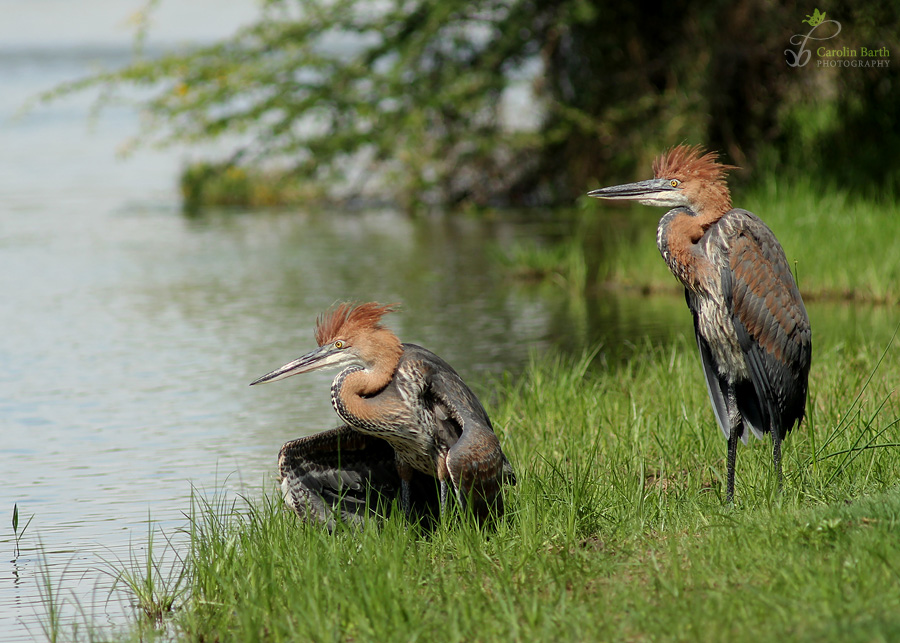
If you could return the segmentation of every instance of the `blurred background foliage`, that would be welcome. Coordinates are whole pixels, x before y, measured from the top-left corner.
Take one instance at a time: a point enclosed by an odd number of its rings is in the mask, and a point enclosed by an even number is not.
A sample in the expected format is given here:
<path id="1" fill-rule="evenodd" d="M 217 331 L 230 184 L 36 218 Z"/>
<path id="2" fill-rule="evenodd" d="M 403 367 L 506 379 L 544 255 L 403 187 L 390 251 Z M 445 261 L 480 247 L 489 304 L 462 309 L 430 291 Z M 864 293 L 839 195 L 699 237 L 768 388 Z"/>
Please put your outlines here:
<path id="1" fill-rule="evenodd" d="M 666 3 L 575 0 L 265 0 L 258 22 L 211 46 L 137 58 L 129 66 L 58 88 L 47 97 L 100 87 L 103 101 L 135 88 L 145 89 L 146 128 L 138 137 L 139 143 L 200 142 L 223 138 L 236 150 L 232 156 L 186 168 L 181 181 L 187 206 L 210 202 L 268 204 L 325 199 L 385 200 L 411 208 L 426 204 L 449 206 L 545 205 L 569 203 L 593 186 L 648 174 L 650 161 L 661 149 L 685 141 L 724 151 L 725 160 L 744 167 L 743 176 L 816 176 L 816 182 L 877 194 L 895 190 L 900 176 L 900 129 L 900 78 L 896 64 L 871 68 L 820 68 L 814 55 L 806 67 L 789 67 L 785 53 L 792 36 L 810 31 L 802 20 L 816 8 L 809 3 L 756 0 L 680 0 Z M 899 57 L 898 4 L 892 0 L 857 3 L 844 0 L 821 8 L 842 26 L 839 36 L 826 43 L 829 48 L 885 48 Z"/>

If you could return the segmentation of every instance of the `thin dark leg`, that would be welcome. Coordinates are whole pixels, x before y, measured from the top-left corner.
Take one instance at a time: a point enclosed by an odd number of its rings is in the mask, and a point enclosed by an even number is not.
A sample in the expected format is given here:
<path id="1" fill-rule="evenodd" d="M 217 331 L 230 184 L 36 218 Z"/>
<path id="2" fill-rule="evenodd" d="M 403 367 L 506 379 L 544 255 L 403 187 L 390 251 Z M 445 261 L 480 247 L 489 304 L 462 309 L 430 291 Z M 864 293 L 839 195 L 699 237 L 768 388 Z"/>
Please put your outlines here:
<path id="1" fill-rule="evenodd" d="M 782 491 L 783 485 L 783 477 L 781 461 L 781 438 L 777 430 L 772 430 L 773 448 L 773 461 L 776 472 L 777 480 L 777 489 L 779 493 Z"/>
<path id="2" fill-rule="evenodd" d="M 447 510 L 447 504 L 449 492 L 449 485 L 445 479 L 441 479 L 439 483 L 440 497 L 440 512 L 441 516 L 444 516 Z"/>
<path id="3" fill-rule="evenodd" d="M 734 384 L 730 384 L 727 389 L 726 396 L 730 428 L 728 440 L 727 469 L 726 498 L 726 503 L 731 504 L 734 500 L 734 487 L 736 462 L 737 444 L 744 429 L 742 417 L 739 412 Z"/>
<path id="4" fill-rule="evenodd" d="M 738 431 L 741 425 L 739 423 L 738 426 L 732 426 L 728 440 L 727 469 L 726 503 L 733 503 L 734 497 L 734 489 L 736 460 L 737 444 L 739 440 Z"/>
<path id="5" fill-rule="evenodd" d="M 440 513 L 441 517 L 445 516 L 447 509 L 447 504 L 449 492 L 449 474 L 446 463 L 446 453 L 438 456 L 436 465 L 437 473 L 437 478 L 439 482 L 439 491 Z"/>
<path id="6" fill-rule="evenodd" d="M 412 467 L 404 463 L 398 463 L 398 471 L 401 483 L 400 488 L 400 503 L 403 511 L 408 520 L 412 520 L 411 491 L 411 482 L 413 474 Z"/>
<path id="7" fill-rule="evenodd" d="M 401 489 L 400 500 L 402 509 L 407 519 L 411 519 L 411 496 L 410 481 L 406 479 L 401 479 Z"/>

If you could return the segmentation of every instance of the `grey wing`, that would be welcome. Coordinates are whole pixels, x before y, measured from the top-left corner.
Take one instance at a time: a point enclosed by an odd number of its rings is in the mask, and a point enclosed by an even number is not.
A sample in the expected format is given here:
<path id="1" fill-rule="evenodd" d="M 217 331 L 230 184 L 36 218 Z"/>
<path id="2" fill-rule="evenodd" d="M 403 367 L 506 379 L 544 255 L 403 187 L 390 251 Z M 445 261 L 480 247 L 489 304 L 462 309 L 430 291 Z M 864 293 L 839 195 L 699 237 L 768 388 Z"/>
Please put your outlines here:
<path id="1" fill-rule="evenodd" d="M 759 424 L 763 431 L 777 431 L 782 438 L 804 415 L 811 358 L 811 333 L 809 319 L 783 250 L 771 230 L 756 216 L 743 210 L 732 210 L 726 215 L 737 234 L 731 234 L 728 251 L 728 265 L 722 268 L 723 293 L 726 301 L 731 307 L 732 319 L 741 349 L 745 356 L 755 396 L 738 395 L 738 405 L 745 418 Z"/>
<path id="2" fill-rule="evenodd" d="M 420 360 L 426 375 L 426 396 L 434 406 L 442 443 L 449 446 L 446 456 L 447 472 L 460 502 L 471 509 L 479 519 L 484 520 L 492 514 L 500 516 L 503 512 L 502 485 L 516 483 L 514 471 L 503 451 L 487 414 L 479 400 L 449 364 L 429 351 L 412 345 L 405 345 L 405 353 Z"/>
<path id="3" fill-rule="evenodd" d="M 730 436 L 731 428 L 730 415 L 728 407 L 727 382 L 719 373 L 713 354 L 706 339 L 701 335 L 697 311 L 698 306 L 692 299 L 690 291 L 686 289 L 685 294 L 688 306 L 692 313 L 694 324 L 695 333 L 708 392 L 717 422 L 726 438 Z M 744 432 L 739 436 L 746 445 L 748 438 L 748 433 Z"/>
<path id="4" fill-rule="evenodd" d="M 344 426 L 288 442 L 281 449 L 278 459 L 279 472 L 285 501 L 302 519 L 323 524 L 333 530 L 337 520 L 353 523 L 362 523 L 366 518 L 379 515 L 379 500 L 395 497 L 400 487 L 393 448 L 385 441 L 359 433 L 348 426 Z"/>
<path id="5" fill-rule="evenodd" d="M 338 520 L 351 524 L 360 524 L 370 518 L 381 518 L 389 515 L 393 500 L 399 497 L 400 481 L 396 465 L 394 449 L 384 440 L 357 432 L 347 425 L 288 442 L 281 449 L 278 460 L 282 489 L 286 504 L 296 511 L 302 519 L 322 524 L 332 531 Z M 439 493 L 431 476 L 416 472 L 411 483 L 412 514 L 427 519 L 439 512 Z"/>

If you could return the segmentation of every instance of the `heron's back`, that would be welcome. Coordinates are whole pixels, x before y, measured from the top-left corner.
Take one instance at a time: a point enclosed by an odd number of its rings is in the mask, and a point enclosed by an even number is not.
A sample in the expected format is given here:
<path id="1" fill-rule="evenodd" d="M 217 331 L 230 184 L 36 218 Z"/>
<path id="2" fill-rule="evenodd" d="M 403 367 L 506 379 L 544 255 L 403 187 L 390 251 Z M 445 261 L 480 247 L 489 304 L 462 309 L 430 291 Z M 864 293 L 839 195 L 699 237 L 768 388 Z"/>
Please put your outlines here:
<path id="1" fill-rule="evenodd" d="M 783 249 L 772 232 L 761 219 L 746 210 L 732 209 L 711 226 L 698 243 L 699 256 L 709 263 L 708 277 L 700 290 L 688 293 L 688 304 L 695 316 L 697 332 L 707 343 L 718 374 L 732 384 L 750 382 L 755 395 L 761 431 L 778 430 L 782 436 L 803 418 L 808 388 L 808 376 L 811 360 L 811 334 L 809 318 Z"/>

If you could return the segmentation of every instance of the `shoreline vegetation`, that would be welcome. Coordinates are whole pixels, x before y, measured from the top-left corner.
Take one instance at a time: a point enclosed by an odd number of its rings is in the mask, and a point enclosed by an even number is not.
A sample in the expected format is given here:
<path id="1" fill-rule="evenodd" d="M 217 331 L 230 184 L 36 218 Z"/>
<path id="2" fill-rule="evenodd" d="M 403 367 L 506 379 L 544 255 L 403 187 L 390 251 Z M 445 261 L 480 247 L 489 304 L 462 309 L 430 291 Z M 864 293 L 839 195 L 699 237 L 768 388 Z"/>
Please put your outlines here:
<path id="1" fill-rule="evenodd" d="M 807 178 L 785 179 L 768 178 L 735 194 L 735 205 L 756 213 L 770 226 L 780 240 L 795 271 L 805 300 L 889 304 L 900 301 L 900 209 L 887 193 L 883 198 L 864 197 L 832 187 L 818 188 Z M 655 237 L 659 213 L 649 207 L 600 204 L 584 196 L 572 209 L 559 211 L 571 220 L 571 229 L 565 237 L 552 243 L 523 242 L 497 251 L 498 261 L 513 279 L 523 282 L 548 282 L 558 284 L 573 295 L 608 290 L 633 291 L 644 295 L 659 294 L 681 295 L 682 289 L 659 260 Z M 334 204 L 323 190 L 280 173 L 211 164 L 196 164 L 183 172 L 181 189 L 186 211 L 193 212 L 206 207 L 338 207 L 346 210 L 347 203 Z"/>
<path id="2" fill-rule="evenodd" d="M 738 192 L 734 204 L 756 213 L 774 230 L 796 272 L 804 300 L 888 304 L 900 302 L 900 208 L 888 195 L 880 199 L 859 196 L 831 187 L 819 189 L 808 179 L 768 179 Z M 583 197 L 571 211 L 561 211 L 573 221 L 568 235 L 551 243 L 526 242 L 498 250 L 498 261 L 512 278 L 523 283 L 555 282 L 574 295 L 608 290 L 637 292 L 643 295 L 666 294 L 681 296 L 682 290 L 659 259 L 655 238 L 658 215 L 652 208 L 600 204 Z M 181 189 L 186 211 L 193 212 L 206 207 L 325 207 L 333 203 L 324 191 L 280 173 L 211 164 L 196 164 L 183 172 Z"/>
<path id="3" fill-rule="evenodd" d="M 255 497 L 195 496 L 185 533 L 190 541 L 186 554 L 163 574 L 150 540 L 146 563 L 134 562 L 121 575 L 134 596 L 137 616 L 127 640 L 260 641 L 723 640 L 747 641 L 768 638 L 856 641 L 891 640 L 900 635 L 900 552 L 895 545 L 900 522 L 900 404 L 892 387 L 900 378 L 899 345 L 880 328 L 876 337 L 860 344 L 817 345 L 805 421 L 784 443 L 784 493 L 776 493 L 769 440 L 739 447 L 736 505 L 723 505 L 725 443 L 709 409 L 696 352 L 687 338 L 665 348 L 643 344 L 626 363 L 605 363 L 594 350 L 576 356 L 534 356 L 520 378 L 508 374 L 494 381 L 489 410 L 519 475 L 519 485 L 506 491 L 507 515 L 493 530 L 482 531 L 471 522 L 453 516 L 428 535 L 406 524 L 398 511 L 387 523 L 329 533 L 301 522 L 283 507 L 277 490 L 269 486 Z"/>
<path id="4" fill-rule="evenodd" d="M 900 302 L 900 207 L 890 198 L 859 198 L 833 188 L 818 190 L 807 180 L 769 180 L 735 195 L 735 205 L 758 214 L 777 235 L 794 270 L 804 300 L 888 304 Z M 594 201 L 584 198 L 573 218 L 572 232 L 559 241 L 541 246 L 531 242 L 512 247 L 500 253 L 500 260 L 514 278 L 527 282 L 550 282 L 562 285 L 567 292 L 576 293 L 604 290 L 622 290 L 644 294 L 682 294 L 683 289 L 664 266 L 656 246 L 656 231 L 659 214 L 653 209 L 640 206 L 613 207 L 596 205 Z"/>
<path id="5" fill-rule="evenodd" d="M 120 66 L 59 85 L 36 98 L 38 103 L 86 92 L 96 96 L 96 109 L 137 96 L 143 119 L 132 146 L 217 142 L 230 149 L 218 172 L 195 173 L 192 191 L 212 203 L 218 186 L 236 188 L 250 204 L 270 204 L 280 191 L 290 197 L 310 191 L 397 201 L 411 209 L 423 206 L 561 205 L 573 202 L 594 179 L 610 185 L 635 175 L 665 148 L 680 142 L 702 142 L 757 178 L 767 171 L 778 177 L 809 173 L 819 180 L 869 193 L 900 186 L 900 163 L 895 152 L 900 142 L 894 116 L 900 109 L 896 65 L 833 74 L 814 64 L 793 65 L 801 55 L 793 42 L 810 29 L 803 10 L 792 4 L 704 3 L 660 7 L 652 19 L 631 7 L 588 2 L 494 4 L 456 0 L 433 4 L 335 2 L 272 0 L 261 5 L 256 19 L 215 42 L 151 52 L 144 47 L 159 2 L 151 1 L 135 14 L 135 56 Z M 864 41 L 870 50 L 897 51 L 895 3 L 880 0 L 828 15 L 844 27 L 829 50 L 852 50 Z M 289 181 L 253 168 L 280 168 Z M 276 186 L 256 189 L 244 179 L 250 178 Z"/>

